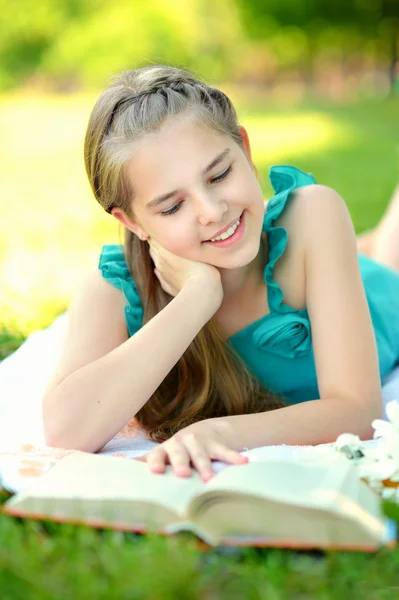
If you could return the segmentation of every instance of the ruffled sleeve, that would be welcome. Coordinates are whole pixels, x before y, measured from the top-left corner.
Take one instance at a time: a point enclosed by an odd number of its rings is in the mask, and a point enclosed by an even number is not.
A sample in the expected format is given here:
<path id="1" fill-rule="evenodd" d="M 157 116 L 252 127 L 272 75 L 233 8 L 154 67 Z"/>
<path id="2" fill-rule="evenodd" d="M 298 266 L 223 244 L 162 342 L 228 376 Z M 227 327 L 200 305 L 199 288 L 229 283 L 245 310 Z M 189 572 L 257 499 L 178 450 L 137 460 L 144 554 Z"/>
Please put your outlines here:
<path id="1" fill-rule="evenodd" d="M 274 226 L 274 222 L 280 216 L 290 199 L 291 192 L 298 187 L 316 183 L 312 175 L 304 173 L 295 167 L 287 166 L 272 166 L 269 176 L 275 193 L 267 205 L 264 218 L 263 229 L 267 234 L 269 250 L 268 262 L 264 269 L 264 279 L 267 285 L 267 290 L 270 313 L 254 325 L 252 332 L 252 340 L 256 347 L 265 352 L 274 354 L 284 358 L 290 359 L 312 354 L 311 333 L 311 325 L 306 308 L 298 310 L 283 303 L 284 292 L 274 279 L 274 268 L 277 261 L 283 254 L 287 244 L 288 235 L 286 229 L 280 226 Z"/>
<path id="2" fill-rule="evenodd" d="M 271 310 L 277 310 L 283 312 L 290 312 L 294 309 L 282 304 L 283 292 L 279 285 L 274 281 L 273 274 L 274 268 L 277 261 L 283 254 L 287 244 L 287 231 L 283 227 L 273 226 L 273 222 L 280 216 L 289 201 L 291 192 L 297 188 L 317 183 L 310 173 L 305 173 L 295 167 L 283 165 L 281 166 L 272 166 L 269 173 L 269 177 L 275 193 L 273 197 L 268 201 L 264 217 L 263 230 L 267 232 L 269 245 L 269 259 L 264 271 L 264 278 L 268 288 L 268 296 L 269 306 Z"/>
<path id="3" fill-rule="evenodd" d="M 127 303 L 125 307 L 125 315 L 127 327 L 130 337 L 142 327 L 143 317 L 143 308 L 140 301 L 136 285 L 132 278 L 124 257 L 123 248 L 121 245 L 115 245 L 109 244 L 103 246 L 100 257 L 98 267 L 101 271 L 104 278 L 117 288 L 123 291 Z"/>

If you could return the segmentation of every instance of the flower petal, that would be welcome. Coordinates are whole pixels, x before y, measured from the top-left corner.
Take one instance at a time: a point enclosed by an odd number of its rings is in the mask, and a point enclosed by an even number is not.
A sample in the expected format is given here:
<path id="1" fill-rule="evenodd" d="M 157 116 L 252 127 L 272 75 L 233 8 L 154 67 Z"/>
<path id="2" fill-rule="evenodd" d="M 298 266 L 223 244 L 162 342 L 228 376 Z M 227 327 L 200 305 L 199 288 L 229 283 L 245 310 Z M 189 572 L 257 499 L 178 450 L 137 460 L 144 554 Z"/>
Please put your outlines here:
<path id="1" fill-rule="evenodd" d="M 354 447 L 359 448 L 362 444 L 360 439 L 357 435 L 349 433 L 346 433 L 339 435 L 335 443 L 336 447 L 338 448 L 342 448 L 342 447 L 347 445 L 352 446 L 356 446 Z"/>
<path id="2" fill-rule="evenodd" d="M 375 479 L 382 481 L 388 478 L 395 473 L 397 469 L 397 465 L 395 460 L 384 457 L 382 460 L 374 463 L 364 464 L 358 464 L 359 473 L 360 477 L 365 477 L 372 480 Z"/>
<path id="3" fill-rule="evenodd" d="M 374 438 L 381 436 L 393 437 L 397 437 L 397 433 L 392 423 L 385 421 L 381 419 L 374 419 L 372 422 L 372 426 L 375 430 L 374 434 Z"/>

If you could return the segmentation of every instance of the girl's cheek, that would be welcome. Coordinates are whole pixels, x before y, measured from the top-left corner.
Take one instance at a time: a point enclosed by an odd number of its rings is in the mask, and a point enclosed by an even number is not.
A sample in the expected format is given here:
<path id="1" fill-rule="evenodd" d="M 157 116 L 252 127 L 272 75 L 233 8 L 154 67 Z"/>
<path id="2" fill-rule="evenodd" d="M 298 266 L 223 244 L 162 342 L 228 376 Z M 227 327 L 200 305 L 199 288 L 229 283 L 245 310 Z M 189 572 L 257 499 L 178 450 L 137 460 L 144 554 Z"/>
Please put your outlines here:
<path id="1" fill-rule="evenodd" d="M 168 234 L 167 242 L 169 250 L 174 253 L 179 252 L 185 253 L 193 245 L 193 241 L 195 237 L 191 235 L 185 230 L 178 230 Z"/>
<path id="2" fill-rule="evenodd" d="M 190 243 L 183 240 L 179 234 L 176 234 L 176 238 L 168 238 L 163 245 L 170 252 L 174 254 L 179 255 L 185 256 L 189 251 L 190 247 Z"/>

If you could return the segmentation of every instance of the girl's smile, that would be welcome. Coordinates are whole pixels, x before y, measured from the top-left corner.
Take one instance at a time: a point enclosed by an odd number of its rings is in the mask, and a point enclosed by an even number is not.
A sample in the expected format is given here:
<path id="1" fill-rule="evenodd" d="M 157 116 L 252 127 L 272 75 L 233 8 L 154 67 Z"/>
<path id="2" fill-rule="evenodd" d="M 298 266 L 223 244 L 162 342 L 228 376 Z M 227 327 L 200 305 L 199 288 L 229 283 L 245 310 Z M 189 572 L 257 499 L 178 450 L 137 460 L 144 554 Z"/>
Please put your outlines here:
<path id="1" fill-rule="evenodd" d="M 225 239 L 214 241 L 208 240 L 203 242 L 214 247 L 219 248 L 227 248 L 232 246 L 236 244 L 242 240 L 245 234 L 245 210 L 237 220 L 238 225 L 234 224 L 232 227 L 227 229 L 224 234 L 225 235 L 229 234 L 227 238 Z"/>

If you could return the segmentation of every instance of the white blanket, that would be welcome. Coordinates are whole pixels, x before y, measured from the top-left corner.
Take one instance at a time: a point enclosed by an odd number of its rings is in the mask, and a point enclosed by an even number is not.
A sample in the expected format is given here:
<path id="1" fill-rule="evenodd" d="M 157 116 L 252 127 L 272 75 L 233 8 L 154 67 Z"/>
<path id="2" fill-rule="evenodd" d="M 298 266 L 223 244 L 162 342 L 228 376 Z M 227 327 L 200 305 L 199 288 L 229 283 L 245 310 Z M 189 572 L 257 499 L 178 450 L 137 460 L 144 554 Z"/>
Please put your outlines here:
<path id="1" fill-rule="evenodd" d="M 48 328 L 32 333 L 16 351 L 0 363 L 0 472 L 4 487 L 14 492 L 21 490 L 29 484 L 35 477 L 39 476 L 57 461 L 74 451 L 47 446 L 44 437 L 41 402 L 46 386 L 58 363 L 64 342 L 66 332 L 68 313 L 64 312 Z M 158 444 L 147 439 L 145 432 L 131 426 L 127 425 L 103 447 L 99 453 L 130 458 L 142 455 Z M 268 457 L 290 458 L 297 453 L 325 452 L 331 445 L 322 445 L 318 447 L 281 445 L 265 447 L 242 452 L 249 455 L 251 460 L 258 460 Z M 393 399 L 399 399 L 399 366 L 384 381 L 383 390 L 384 404 Z M 228 465 L 218 461 L 212 464 L 216 472 Z"/>

